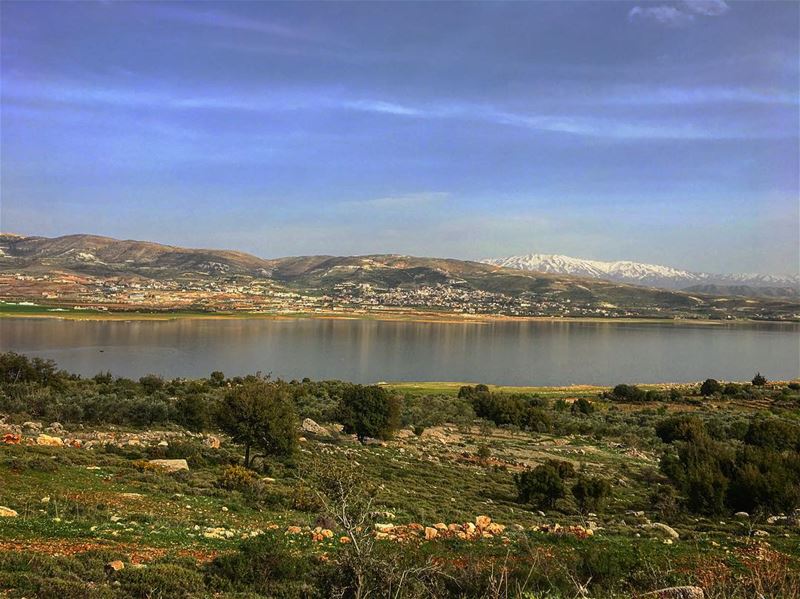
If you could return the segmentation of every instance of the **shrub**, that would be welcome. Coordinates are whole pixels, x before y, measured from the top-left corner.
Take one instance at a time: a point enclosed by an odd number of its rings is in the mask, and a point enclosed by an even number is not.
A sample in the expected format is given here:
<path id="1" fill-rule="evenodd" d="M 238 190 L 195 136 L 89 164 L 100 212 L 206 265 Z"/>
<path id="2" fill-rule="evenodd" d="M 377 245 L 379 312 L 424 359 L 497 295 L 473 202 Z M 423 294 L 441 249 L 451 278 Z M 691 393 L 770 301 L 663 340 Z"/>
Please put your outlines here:
<path id="1" fill-rule="evenodd" d="M 579 398 L 574 401 L 571 407 L 571 412 L 575 414 L 591 415 L 594 411 L 594 407 L 591 402 L 584 398 Z"/>
<path id="2" fill-rule="evenodd" d="M 120 584 L 120 588 L 127 597 L 146 599 L 153 597 L 167 598 L 182 598 L 203 592 L 205 587 L 203 574 L 196 570 L 172 564 L 149 564 L 146 568 L 134 569 L 127 568 L 114 575 Z"/>
<path id="3" fill-rule="evenodd" d="M 753 420 L 750 424 L 744 438 L 745 443 L 756 446 L 781 451 L 790 449 L 800 451 L 800 426 L 792 422 L 777 418 L 760 417 Z"/>
<path id="4" fill-rule="evenodd" d="M 599 511 L 603 507 L 609 496 L 611 491 L 611 485 L 604 479 L 596 477 L 583 477 L 582 475 L 572 487 L 571 490 L 580 511 L 584 513 Z"/>
<path id="5" fill-rule="evenodd" d="M 527 503 L 540 508 L 552 508 L 558 499 L 564 497 L 565 493 L 563 481 L 554 467 L 548 464 L 542 464 L 531 470 L 529 469 L 514 476 L 514 481 L 518 491 L 518 502 Z"/>
<path id="6" fill-rule="evenodd" d="M 700 394 L 703 396 L 709 396 L 718 393 L 722 392 L 722 386 L 717 380 L 709 378 L 705 380 L 702 384 L 700 388 Z"/>
<path id="7" fill-rule="evenodd" d="M 655 427 L 656 434 L 664 443 L 672 443 L 676 441 L 686 441 L 706 434 L 705 424 L 696 416 L 684 415 L 677 415 L 661 421 Z"/>
<path id="8" fill-rule="evenodd" d="M 751 382 L 752 382 L 753 386 L 760 387 L 765 386 L 767 382 L 767 379 L 759 372 L 757 372 Z"/>
<path id="9" fill-rule="evenodd" d="M 306 557 L 289 550 L 280 537 L 264 535 L 244 542 L 237 553 L 221 555 L 207 565 L 207 580 L 211 588 L 220 591 L 239 591 L 246 589 L 263 596 L 276 597 L 297 597 L 318 596 L 313 591 L 312 562 Z"/>
<path id="10" fill-rule="evenodd" d="M 251 489 L 257 479 L 256 475 L 251 469 L 236 465 L 225 467 L 217 481 L 218 486 L 227 490 L 231 490 L 246 491 Z"/>
<path id="11" fill-rule="evenodd" d="M 646 393 L 635 385 L 620 384 L 615 386 L 611 393 L 611 398 L 619 401 L 632 402 L 643 402 L 646 398 Z"/>

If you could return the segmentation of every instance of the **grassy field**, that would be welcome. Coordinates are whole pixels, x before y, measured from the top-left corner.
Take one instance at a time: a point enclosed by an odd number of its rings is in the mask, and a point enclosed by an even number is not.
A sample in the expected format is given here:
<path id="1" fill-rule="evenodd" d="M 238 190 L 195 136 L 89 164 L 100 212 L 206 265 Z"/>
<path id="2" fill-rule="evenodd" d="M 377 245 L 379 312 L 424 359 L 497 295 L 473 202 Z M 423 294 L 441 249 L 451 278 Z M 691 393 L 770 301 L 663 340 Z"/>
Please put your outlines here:
<path id="1" fill-rule="evenodd" d="M 77 309 L 73 306 L 47 305 L 32 305 L 0 301 L 0 318 L 56 318 L 70 320 L 157 320 L 194 319 L 282 319 L 299 318 L 365 320 L 467 324 L 488 324 L 494 322 L 517 321 L 544 322 L 573 322 L 659 324 L 720 326 L 756 322 L 747 319 L 721 320 L 667 318 L 591 318 L 569 317 L 516 317 L 497 315 L 450 313 L 437 311 L 398 310 L 390 309 L 379 312 L 370 312 L 342 310 L 319 312 L 272 312 L 172 310 L 102 310 L 91 308 Z"/>
<path id="2" fill-rule="evenodd" d="M 648 497 L 654 488 L 665 483 L 651 439 L 641 439 L 641 450 L 612 437 L 576 434 L 562 437 L 495 428 L 442 426 L 428 429 L 419 437 L 403 430 L 393 442 L 364 446 L 345 436 L 307 437 L 295 463 L 269 463 L 257 492 L 222 489 L 218 483 L 226 466 L 239 460 L 239 448 L 224 440 L 220 449 L 210 449 L 198 439 L 170 441 L 171 450 L 124 441 L 137 431 L 105 430 L 120 443 L 92 449 L 9 446 L 0 449 L 0 504 L 18 511 L 17 518 L 0 518 L 0 588 L 9 596 L 104 596 L 101 591 L 120 592 L 119 596 L 187 596 L 179 586 L 160 579 L 151 581 L 153 595 L 143 594 L 125 577 L 103 573 L 104 565 L 117 558 L 127 564 L 129 573 L 142 564 L 152 570 L 169 564 L 196 573 L 221 556 L 236 555 L 242 542 L 257 535 L 291 546 L 293 552 L 317 558 L 340 549 L 335 540 L 313 541 L 309 532 L 287 537 L 291 526 L 312 528 L 320 512 L 308 487 L 317 471 L 357 464 L 362 475 L 380 485 L 376 503 L 388 524 L 473 522 L 478 515 L 486 515 L 508 527 L 502 537 L 457 544 L 437 540 L 417 542 L 416 549 L 443 555 L 453 554 L 486 564 L 514 556 L 528 567 L 542 569 L 563 587 L 571 577 L 585 577 L 575 585 L 589 584 L 594 597 L 629 597 L 633 587 L 643 590 L 679 583 L 703 584 L 712 597 L 727 597 L 728 588 L 721 582 L 709 583 L 708 567 L 731 579 L 755 546 L 797 566 L 800 553 L 800 533 L 783 522 L 771 523 L 762 515 L 757 520 L 676 515 L 667 520 L 681 538 L 675 540 L 647 524 L 665 518 L 654 509 Z M 550 459 L 568 461 L 577 469 L 613 481 L 614 494 L 601 514 L 585 516 L 568 499 L 555 510 L 539 511 L 517 502 L 513 474 Z M 142 460 L 167 454 L 187 457 L 191 470 L 172 474 L 143 466 Z M 545 532 L 555 525 L 593 529 L 592 537 Z M 41 572 L 20 565 L 21 555 L 43 565 Z M 85 586 L 86 567 L 96 584 Z M 488 447 L 489 457 L 479 458 L 480 447 Z M 79 436 L 87 432 L 85 428 L 64 433 Z M 548 596 L 574 596 L 552 590 Z M 769 538 L 752 536 L 755 530 Z"/>
<path id="3" fill-rule="evenodd" d="M 710 599 L 800 598 L 800 512 L 795 513 L 800 485 L 795 485 L 800 443 L 800 385 L 781 383 L 719 385 L 703 396 L 698 385 L 649 385 L 630 402 L 602 387 L 492 387 L 457 396 L 461 383 L 385 383 L 386 397 L 396 397 L 398 425 L 389 439 L 364 441 L 342 432 L 340 404 L 355 387 L 342 381 L 284 383 L 297 414 L 290 435 L 302 435 L 290 457 L 259 457 L 251 469 L 242 468 L 244 448 L 221 431 L 220 407 L 248 383 L 238 379 L 165 380 L 150 376 L 135 381 L 104 375 L 83 379 L 15 354 L 0 354 L 0 597 L 107 598 L 140 597 L 270 597 L 289 598 L 354 597 L 360 576 L 372 596 L 530 599 L 635 597 L 672 585 L 695 585 Z M 691 507 L 691 486 L 682 487 L 664 466 L 667 454 L 676 459 L 684 445 L 658 432 L 678 414 L 678 434 L 702 439 L 689 456 L 743 455 L 760 460 L 777 503 L 741 514 L 728 503 L 710 511 Z M 523 497 L 521 479 L 544 467 L 558 477 L 560 490 L 546 501 Z M 588 480 L 606 486 L 602 501 L 582 506 L 576 489 Z M 155 459 L 186 460 L 187 469 L 169 471 L 151 462 Z M 734 477 L 702 488 L 734 484 Z M 771 429 L 752 428 L 766 418 Z"/>

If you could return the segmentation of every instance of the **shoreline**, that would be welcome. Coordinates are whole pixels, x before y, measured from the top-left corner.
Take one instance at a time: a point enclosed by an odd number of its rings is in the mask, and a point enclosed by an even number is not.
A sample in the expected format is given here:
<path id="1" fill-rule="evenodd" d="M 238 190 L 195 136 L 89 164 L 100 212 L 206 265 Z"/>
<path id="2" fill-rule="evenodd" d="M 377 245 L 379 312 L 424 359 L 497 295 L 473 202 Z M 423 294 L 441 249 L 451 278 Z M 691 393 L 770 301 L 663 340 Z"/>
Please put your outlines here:
<path id="1" fill-rule="evenodd" d="M 537 316 L 512 316 L 487 314 L 465 315 L 454 313 L 413 312 L 406 313 L 394 312 L 381 313 L 343 312 L 325 312 L 269 313 L 247 312 L 238 313 L 228 312 L 141 312 L 55 311 L 46 309 L 38 310 L 0 310 L 0 319 L 48 319 L 82 321 L 153 321 L 200 320 L 269 320 L 280 321 L 312 319 L 317 320 L 347 320 L 444 324 L 476 324 L 481 325 L 499 323 L 528 322 L 618 324 L 654 324 L 683 326 L 692 325 L 713 326 L 762 324 L 799 325 L 797 321 L 739 319 L 731 320 L 637 317 L 625 318 Z"/>

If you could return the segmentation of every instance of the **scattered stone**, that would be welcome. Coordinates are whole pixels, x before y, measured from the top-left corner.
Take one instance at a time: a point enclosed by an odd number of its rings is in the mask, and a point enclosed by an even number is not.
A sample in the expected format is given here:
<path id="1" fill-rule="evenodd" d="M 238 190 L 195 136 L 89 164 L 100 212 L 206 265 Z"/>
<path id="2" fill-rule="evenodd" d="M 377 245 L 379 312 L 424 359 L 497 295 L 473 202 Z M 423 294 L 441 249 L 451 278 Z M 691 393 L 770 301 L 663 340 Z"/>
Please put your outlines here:
<path id="1" fill-rule="evenodd" d="M 28 421 L 22 424 L 23 433 L 24 432 L 29 434 L 34 433 L 38 433 L 42 428 L 42 424 L 38 422 Z"/>
<path id="2" fill-rule="evenodd" d="M 702 588 L 694 586 L 680 586 L 661 589 L 644 594 L 642 597 L 647 597 L 653 599 L 704 599 L 705 595 Z"/>
<path id="3" fill-rule="evenodd" d="M 112 574 L 119 571 L 123 570 L 125 567 L 124 563 L 120 560 L 113 560 L 105 565 L 105 570 L 107 574 Z"/>
<path id="4" fill-rule="evenodd" d="M 431 540 L 437 538 L 440 532 L 436 529 L 438 528 L 430 527 L 425 527 L 424 531 L 424 535 L 426 540 Z"/>
<path id="5" fill-rule="evenodd" d="M 157 446 L 159 447 L 166 448 L 170 445 L 169 444 L 166 440 L 163 440 L 159 442 Z"/>
<path id="6" fill-rule="evenodd" d="M 4 506 L 0 506 L 0 517 L 17 517 L 18 513 L 14 510 L 10 508 Z"/>
<path id="7" fill-rule="evenodd" d="M 652 528 L 659 530 L 663 532 L 673 539 L 679 539 L 680 535 L 676 530 L 669 526 L 665 524 L 656 522 L 651 525 Z"/>
<path id="8" fill-rule="evenodd" d="M 190 470 L 186 459 L 154 459 L 149 461 L 149 463 L 162 468 L 169 472 L 175 472 L 183 470 Z"/>
<path id="9" fill-rule="evenodd" d="M 221 442 L 219 438 L 212 435 L 208 435 L 204 440 L 204 444 L 208 447 L 212 449 L 219 449 Z"/>
<path id="10" fill-rule="evenodd" d="M 767 518 L 767 523 L 772 525 L 777 523 L 780 522 L 787 520 L 787 517 L 783 515 L 779 515 L 779 516 L 774 515 Z"/>
<path id="11" fill-rule="evenodd" d="M 2 443 L 8 445 L 16 445 L 20 444 L 22 438 L 22 434 L 12 433 L 3 434 Z"/>
<path id="12" fill-rule="evenodd" d="M 743 511 L 739 511 L 734 514 L 735 517 L 741 519 L 749 519 L 749 513 Z"/>
<path id="13" fill-rule="evenodd" d="M 40 434 L 36 439 L 36 444 L 42 446 L 62 447 L 64 444 L 62 439 L 58 437 L 51 436 L 44 434 Z"/>
<path id="14" fill-rule="evenodd" d="M 760 530 L 756 530 L 753 532 L 753 536 L 762 537 L 766 537 L 770 536 L 768 532 L 763 530 L 758 529 Z"/>
<path id="15" fill-rule="evenodd" d="M 226 539 L 235 536 L 235 532 L 224 528 L 219 527 L 217 528 L 210 528 L 206 530 L 203 534 L 204 538 L 217 539 Z"/>

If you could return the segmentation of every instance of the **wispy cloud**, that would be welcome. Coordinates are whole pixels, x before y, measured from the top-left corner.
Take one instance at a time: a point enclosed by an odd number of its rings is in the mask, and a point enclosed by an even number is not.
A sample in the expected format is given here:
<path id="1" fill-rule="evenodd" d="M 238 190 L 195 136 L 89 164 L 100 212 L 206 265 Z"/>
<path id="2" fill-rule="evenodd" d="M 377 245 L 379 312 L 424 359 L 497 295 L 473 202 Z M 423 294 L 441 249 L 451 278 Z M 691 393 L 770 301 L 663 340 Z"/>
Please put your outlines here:
<path id="1" fill-rule="evenodd" d="M 341 203 L 340 206 L 350 209 L 392 210 L 409 209 L 434 206 L 442 204 L 452 196 L 449 192 L 435 191 L 427 191 L 413 193 L 378 197 L 365 200 L 354 200 Z"/>
<path id="2" fill-rule="evenodd" d="M 695 20 L 696 15 L 704 17 L 717 17 L 726 13 L 730 9 L 725 0 L 684 0 L 676 6 L 671 5 L 649 6 L 645 7 L 636 6 L 629 11 L 628 20 L 632 22 L 650 22 L 669 27 L 680 27 L 692 24 Z"/>
<path id="3" fill-rule="evenodd" d="M 602 96 L 601 101 L 605 103 L 614 104 L 646 105 L 651 104 L 690 105 L 725 103 L 784 104 L 800 104 L 800 94 L 787 92 L 775 89 L 752 89 L 740 87 L 666 87 L 658 88 L 634 86 L 621 86 L 616 91 Z M 598 102 L 593 97 L 592 102 Z"/>
<path id="4" fill-rule="evenodd" d="M 143 8 L 157 18 L 174 21 L 186 24 L 227 30 L 265 34 L 271 36 L 301 40 L 317 40 L 317 36 L 306 30 L 275 21 L 257 19 L 228 12 L 198 8 L 187 8 L 188 5 L 156 3 L 147 3 Z M 193 7 L 201 7 L 203 4 L 194 4 Z"/>
<path id="5" fill-rule="evenodd" d="M 683 5 L 691 12 L 705 16 L 720 16 L 724 14 L 729 10 L 729 6 L 725 0 L 683 0 Z"/>
<path id="6" fill-rule="evenodd" d="M 701 120 L 694 121 L 665 118 L 661 115 L 619 116 L 610 117 L 600 116 L 579 102 L 569 106 L 567 102 L 559 110 L 532 108 L 528 111 L 512 110 L 499 105 L 441 100 L 422 103 L 411 103 L 375 98 L 353 98 L 336 89 L 300 90 L 274 90 L 267 93 L 223 96 L 183 95 L 155 91 L 149 92 L 126 88 L 101 88 L 71 83 L 44 85 L 5 80 L 3 84 L 3 102 L 13 100 L 21 106 L 44 104 L 89 107 L 103 106 L 118 109 L 144 109 L 156 111 L 197 111 L 202 110 L 265 113 L 314 111 L 320 112 L 343 111 L 370 113 L 390 118 L 427 119 L 495 124 L 534 131 L 613 139 L 730 139 L 787 137 L 787 131 L 768 130 L 745 124 L 725 123 L 711 124 Z M 798 104 L 798 97 L 784 92 L 720 88 L 666 88 L 655 90 L 624 89 L 597 99 L 599 103 L 609 105 L 648 105 L 695 104 L 727 102 L 751 102 L 785 104 Z"/>

